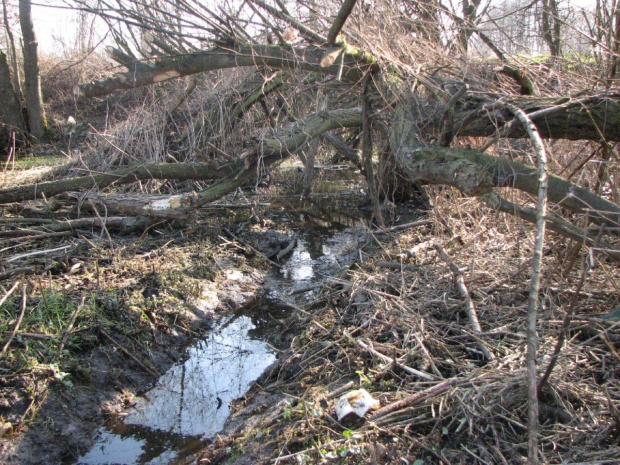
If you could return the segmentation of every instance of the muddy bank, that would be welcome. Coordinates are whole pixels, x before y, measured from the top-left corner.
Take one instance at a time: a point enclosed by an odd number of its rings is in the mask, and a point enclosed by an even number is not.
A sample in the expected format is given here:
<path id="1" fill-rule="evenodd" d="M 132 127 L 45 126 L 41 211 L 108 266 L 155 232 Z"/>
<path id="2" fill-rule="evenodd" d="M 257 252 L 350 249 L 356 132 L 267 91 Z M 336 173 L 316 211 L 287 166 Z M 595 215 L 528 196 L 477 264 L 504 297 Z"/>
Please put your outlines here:
<path id="1" fill-rule="evenodd" d="M 135 398 L 132 404 L 117 421 L 110 421 L 95 434 L 95 443 L 89 451 L 79 457 L 77 462 L 92 465 L 112 463 L 149 464 L 179 463 L 191 459 L 192 455 L 211 444 L 216 435 L 221 435 L 233 407 L 255 380 L 276 362 L 278 356 L 289 348 L 291 339 L 304 330 L 295 325 L 295 312 L 302 311 L 299 306 L 312 299 L 326 282 L 346 270 L 357 258 L 360 245 L 366 241 L 365 227 L 360 222 L 351 221 L 349 226 L 329 216 L 318 215 L 312 205 L 300 207 L 288 204 L 284 207 L 275 202 L 265 214 L 281 223 L 283 215 L 289 219 L 289 231 L 260 230 L 240 231 L 238 236 L 227 229 L 228 235 L 250 246 L 267 259 L 281 257 L 265 275 L 256 296 L 232 315 L 219 320 L 207 334 L 190 345 L 184 352 L 184 360 L 172 366 L 157 382 L 154 388 Z"/>
<path id="2" fill-rule="evenodd" d="M 252 297 L 260 286 L 267 267 L 230 246 L 213 249 L 217 236 L 208 219 L 197 222 L 192 231 L 165 230 L 165 239 L 151 236 L 115 238 L 113 254 L 107 241 L 94 242 L 100 249 L 75 257 L 70 254 L 60 259 L 44 259 L 42 265 L 55 264 L 59 269 L 44 279 L 24 280 L 27 310 L 53 322 L 56 326 L 38 326 L 26 317 L 1 362 L 3 374 L 0 378 L 0 417 L 4 426 L 0 443 L 0 462 L 10 464 L 71 463 L 92 446 L 92 435 L 100 425 L 114 420 L 131 404 L 136 393 L 145 391 L 182 356 L 189 343 L 213 327 L 220 317 L 236 310 Z M 18 295 L 3 307 L 4 311 L 19 314 L 22 297 Z M 66 333 L 64 348 L 58 353 L 59 343 Z M 67 326 L 75 313 L 72 329 Z"/>
<path id="3" fill-rule="evenodd" d="M 138 464 L 143 444 L 150 452 L 145 457 L 161 457 L 160 463 L 166 463 L 166 457 L 181 459 L 206 446 L 228 417 L 228 407 L 275 358 L 279 351 L 286 350 L 292 337 L 301 330 L 285 322 L 298 304 L 312 299 L 326 279 L 344 270 L 356 259 L 361 232 L 349 229 L 356 221 L 348 216 L 323 211 L 324 207 L 295 205 L 285 200 L 271 205 L 261 212 L 262 224 L 228 221 L 225 228 L 213 226 L 213 222 L 224 219 L 219 211 L 209 211 L 210 218 L 198 221 L 191 229 L 173 233 L 173 238 L 138 238 L 141 244 L 131 258 L 96 260 L 93 267 L 82 257 L 81 273 L 52 275 L 51 290 L 61 279 L 73 303 L 87 291 L 93 292 L 93 304 L 78 315 L 75 326 L 80 339 L 72 335 L 61 363 L 42 365 L 42 371 L 2 379 L 3 402 L 0 412 L 7 426 L 3 435 L 0 451 L 2 463 L 107 463 L 90 454 L 94 444 L 136 440 L 140 445 L 136 457 L 112 458 L 113 462 Z M 204 417 L 220 416 L 216 426 L 196 423 L 194 432 L 176 426 L 156 424 L 150 428 L 129 411 L 144 412 L 142 395 L 154 386 L 164 386 L 162 398 L 175 389 L 169 382 L 182 370 L 186 376 L 192 351 L 205 353 L 199 347 L 211 338 L 220 338 L 239 323 L 252 340 L 265 340 L 271 348 L 260 357 L 269 361 L 238 392 L 201 400 L 215 407 L 216 416 L 205 411 Z M 16 338 L 11 348 L 32 350 L 28 343 Z M 136 241 L 126 237 L 121 239 L 127 247 Z M 278 231 L 269 228 L 276 222 L 284 224 Z M 183 405 L 180 410 L 194 411 L 196 406 Z M 166 431 L 165 438 L 152 432 L 157 429 Z M 278 258 L 278 252 L 289 246 L 285 256 Z M 243 378 L 231 372 L 231 381 Z M 165 402 L 159 411 L 172 408 Z M 226 231 L 232 231 L 235 237 L 227 237 Z M 213 434 L 205 434 L 212 426 Z"/>

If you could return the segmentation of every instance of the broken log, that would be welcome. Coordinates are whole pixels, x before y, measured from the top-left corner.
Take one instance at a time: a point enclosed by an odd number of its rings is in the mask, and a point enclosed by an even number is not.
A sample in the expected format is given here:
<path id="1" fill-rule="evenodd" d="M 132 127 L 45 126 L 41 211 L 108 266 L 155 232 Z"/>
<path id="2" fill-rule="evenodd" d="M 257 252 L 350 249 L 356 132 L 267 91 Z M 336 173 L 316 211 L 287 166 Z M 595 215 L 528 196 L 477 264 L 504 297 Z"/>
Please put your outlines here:
<path id="1" fill-rule="evenodd" d="M 84 176 L 24 185 L 0 190 L 0 203 L 7 203 L 51 197 L 58 194 L 71 191 L 81 191 L 91 189 L 100 189 L 112 185 L 119 185 L 149 179 L 201 180 L 223 179 L 240 168 L 236 164 L 230 164 L 221 166 L 211 163 L 152 163 L 134 165 L 107 173 L 97 174 L 89 174 Z"/>
<path id="2" fill-rule="evenodd" d="M 198 197 L 195 192 L 173 195 L 116 195 L 92 193 L 77 194 L 69 192 L 68 196 L 77 199 L 82 203 L 81 210 L 91 211 L 100 206 L 99 213 L 104 212 L 108 215 L 148 216 L 153 218 L 174 219 L 187 219 L 196 211 Z"/>

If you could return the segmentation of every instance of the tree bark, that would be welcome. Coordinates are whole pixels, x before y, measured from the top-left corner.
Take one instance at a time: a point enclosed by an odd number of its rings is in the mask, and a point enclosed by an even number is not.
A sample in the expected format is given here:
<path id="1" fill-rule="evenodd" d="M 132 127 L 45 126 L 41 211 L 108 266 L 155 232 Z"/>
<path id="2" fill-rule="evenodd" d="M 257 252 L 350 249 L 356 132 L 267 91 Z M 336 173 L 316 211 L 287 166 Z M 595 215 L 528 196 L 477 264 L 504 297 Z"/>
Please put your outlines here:
<path id="1" fill-rule="evenodd" d="M 538 191 L 537 173 L 535 168 L 518 162 L 489 155 L 478 150 L 466 149 L 453 149 L 433 146 L 428 148 L 420 139 L 419 130 L 414 121 L 411 108 L 403 108 L 398 111 L 392 125 L 390 143 L 396 158 L 396 162 L 413 183 L 422 185 L 427 184 L 437 184 L 450 185 L 469 195 L 476 196 L 489 193 L 496 187 L 512 187 L 536 196 Z M 592 220 L 598 224 L 617 227 L 620 221 L 620 206 L 601 197 L 588 190 L 575 185 L 557 176 L 549 175 L 548 200 L 573 212 L 583 214 L 587 213 Z"/>
<path id="2" fill-rule="evenodd" d="M 244 154 L 246 166 L 257 166 L 259 159 L 262 164 L 267 165 L 287 158 L 313 138 L 317 137 L 326 132 L 338 129 L 353 127 L 362 127 L 362 113 L 360 108 L 323 111 L 309 116 L 290 125 L 275 133 L 273 137 L 256 138 L 247 142 L 248 148 Z"/>
<path id="3" fill-rule="evenodd" d="M 43 138 L 47 127 L 41 92 L 41 83 L 37 51 L 38 45 L 31 16 L 31 0 L 19 0 L 19 12 L 23 41 L 24 71 L 25 96 L 28 115 L 29 131 L 32 136 L 39 140 Z"/>
<path id="4" fill-rule="evenodd" d="M 25 127 L 19 102 L 15 94 L 11 81 L 10 72 L 5 53 L 0 50 L 0 149 L 7 147 L 11 139 L 11 133 L 23 134 Z"/>
<path id="5" fill-rule="evenodd" d="M 620 141 L 620 92 L 606 92 L 578 99 L 560 98 L 515 97 L 505 101 L 528 113 L 530 117 L 543 138 L 575 140 L 595 140 Z M 470 95 L 458 102 L 455 108 L 455 135 L 479 137 L 491 136 L 513 119 L 512 113 L 504 109 L 489 109 L 486 105 L 500 98 L 500 96 L 489 96 L 485 98 Z M 513 124 L 501 136 L 511 138 L 523 138 L 528 137 L 521 124 Z"/>
<path id="6" fill-rule="evenodd" d="M 324 54 L 323 48 L 314 48 L 296 49 L 292 47 L 263 45 L 242 45 L 232 49 L 216 48 L 206 51 L 197 52 L 179 56 L 161 58 L 151 63 L 137 62 L 124 64 L 129 70 L 124 73 L 117 73 L 113 78 L 79 85 L 74 90 L 77 97 L 92 97 L 106 95 L 117 91 L 155 84 L 166 80 L 203 72 L 228 68 L 265 66 L 282 69 L 293 69 L 297 68 L 307 71 L 340 76 L 344 81 L 357 82 L 363 77 L 364 71 L 359 65 L 370 65 L 375 62 L 372 57 L 352 47 L 346 46 L 344 60 L 327 67 L 322 67 L 320 62 Z"/>
<path id="7" fill-rule="evenodd" d="M 22 98 L 21 85 L 18 63 L 14 37 L 9 22 L 7 0 L 2 0 L 3 14 L 3 19 L 6 37 L 6 43 L 10 63 L 12 70 L 12 79 L 13 89 L 18 101 L 21 103 Z"/>
<path id="8" fill-rule="evenodd" d="M 561 21 L 558 14 L 557 0 L 542 0 L 542 32 L 543 38 L 549 48 L 550 53 L 553 58 L 558 58 L 562 56 L 561 43 Z"/>
<path id="9" fill-rule="evenodd" d="M 147 179 L 205 180 L 222 179 L 240 169 L 241 165 L 226 165 L 219 167 L 210 163 L 180 164 L 157 163 L 135 165 L 105 174 L 98 174 L 19 186 L 0 190 L 0 203 L 18 202 L 46 197 L 48 198 L 69 191 L 81 191 L 91 189 L 101 189 L 112 184 L 119 185 Z"/>
<path id="10" fill-rule="evenodd" d="M 195 192 L 175 195 L 109 195 L 94 193 L 76 194 L 69 194 L 69 196 L 78 199 L 82 205 L 81 210 L 93 211 L 97 210 L 100 214 L 105 211 L 106 215 L 118 215 L 168 219 L 188 219 L 196 209 L 198 196 Z"/>
<path id="11" fill-rule="evenodd" d="M 467 195 L 478 196 L 492 192 L 494 187 L 511 187 L 536 196 L 538 187 L 536 168 L 514 161 L 495 157 L 476 150 L 458 149 L 449 149 L 438 147 L 432 147 L 412 150 L 402 147 L 396 152 L 397 162 L 412 182 L 422 185 L 429 184 L 452 185 Z M 550 175 L 548 195 L 549 200 L 575 213 L 588 215 L 595 223 L 615 227 L 620 226 L 620 206 L 601 197 L 588 190 L 575 185 L 557 176 Z"/>

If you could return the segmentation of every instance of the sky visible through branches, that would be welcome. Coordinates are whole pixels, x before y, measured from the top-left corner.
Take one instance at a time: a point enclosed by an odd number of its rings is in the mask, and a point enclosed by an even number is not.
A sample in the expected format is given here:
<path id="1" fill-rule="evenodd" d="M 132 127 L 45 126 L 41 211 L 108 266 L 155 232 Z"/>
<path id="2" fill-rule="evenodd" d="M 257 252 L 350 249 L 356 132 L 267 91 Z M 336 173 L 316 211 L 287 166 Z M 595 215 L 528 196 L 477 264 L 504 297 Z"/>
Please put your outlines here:
<path id="1" fill-rule="evenodd" d="M 78 12 L 67 9 L 71 4 L 60 0 L 40 0 L 33 2 L 33 13 L 35 29 L 39 42 L 40 51 L 49 54 L 61 55 L 74 49 L 79 29 L 83 27 L 80 23 Z M 112 38 L 106 38 L 106 27 L 101 20 L 96 20 L 93 40 L 93 44 L 112 45 Z M 562 2 L 563 6 L 568 3 L 576 8 L 593 9 L 597 0 L 566 0 Z M 500 4 L 505 0 L 491 0 L 491 4 Z M 85 23 L 90 26 L 90 20 Z"/>

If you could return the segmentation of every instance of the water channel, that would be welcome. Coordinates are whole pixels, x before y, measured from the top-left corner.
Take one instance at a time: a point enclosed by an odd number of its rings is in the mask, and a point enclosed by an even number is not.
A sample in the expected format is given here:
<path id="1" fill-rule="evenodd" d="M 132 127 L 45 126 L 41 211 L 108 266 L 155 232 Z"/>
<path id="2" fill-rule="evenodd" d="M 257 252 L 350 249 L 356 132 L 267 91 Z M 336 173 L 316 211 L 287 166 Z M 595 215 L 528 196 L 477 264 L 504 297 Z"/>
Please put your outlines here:
<path id="1" fill-rule="evenodd" d="M 357 259 L 359 245 L 364 237 L 364 227 L 345 214 L 322 211 L 317 204 L 303 206 L 286 204 L 274 210 L 278 221 L 290 222 L 289 227 L 296 232 L 297 246 L 281 268 L 272 270 L 265 279 L 263 288 L 256 298 L 233 314 L 223 319 L 204 337 L 188 348 L 182 363 L 175 364 L 160 378 L 152 389 L 136 400 L 136 404 L 127 411 L 124 418 L 99 429 L 92 449 L 78 459 L 77 464 L 89 465 L 118 464 L 145 464 L 154 465 L 174 463 L 189 457 L 202 448 L 222 429 L 230 413 L 228 404 L 245 393 L 250 386 L 278 357 L 266 342 L 269 334 L 273 334 L 278 320 L 286 316 L 291 308 L 290 303 L 301 304 L 304 300 L 312 298 L 313 286 L 322 283 L 326 277 L 334 275 Z"/>

